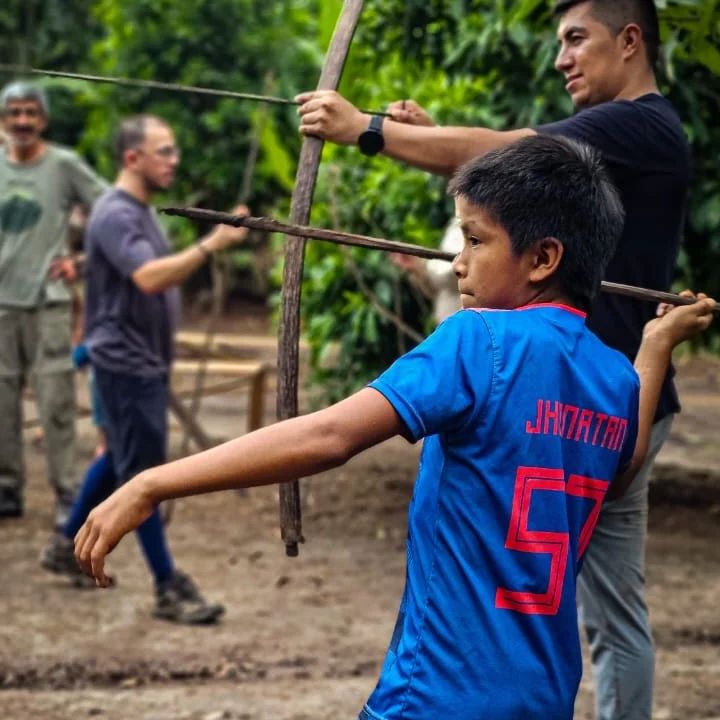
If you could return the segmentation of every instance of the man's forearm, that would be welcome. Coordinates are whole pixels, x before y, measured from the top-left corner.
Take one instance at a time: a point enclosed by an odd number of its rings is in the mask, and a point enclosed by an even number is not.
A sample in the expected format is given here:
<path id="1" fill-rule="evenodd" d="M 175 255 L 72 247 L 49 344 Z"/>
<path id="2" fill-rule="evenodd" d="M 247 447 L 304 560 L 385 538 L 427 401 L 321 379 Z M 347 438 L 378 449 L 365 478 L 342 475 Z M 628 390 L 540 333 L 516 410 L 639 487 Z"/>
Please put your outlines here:
<path id="1" fill-rule="evenodd" d="M 524 137 L 535 134 L 534 130 L 526 128 L 512 131 L 497 131 L 484 128 L 425 126 L 408 125 L 387 120 L 384 124 L 385 147 L 383 153 L 388 156 L 432 173 L 449 177 L 464 163 L 491 150 L 503 147 Z"/>
<path id="2" fill-rule="evenodd" d="M 502 132 L 484 128 L 435 126 L 425 112 L 418 108 L 424 117 L 421 123 L 409 121 L 403 122 L 385 119 L 383 129 L 385 144 L 384 153 L 388 156 L 433 173 L 446 176 L 452 175 L 459 166 L 477 156 L 504 146 L 529 135 L 536 134 L 531 128 Z M 298 112 L 301 117 L 300 133 L 340 144 L 353 145 L 370 124 L 372 116 L 360 110 L 334 91 L 319 90 L 300 94 L 295 98 L 301 105 Z"/>
<path id="3" fill-rule="evenodd" d="M 176 253 L 149 261 L 136 270 L 132 277 L 136 285 L 143 291 L 150 294 L 161 292 L 169 288 L 180 284 L 208 260 L 215 248 L 211 234 L 202 239 L 196 244 Z"/>

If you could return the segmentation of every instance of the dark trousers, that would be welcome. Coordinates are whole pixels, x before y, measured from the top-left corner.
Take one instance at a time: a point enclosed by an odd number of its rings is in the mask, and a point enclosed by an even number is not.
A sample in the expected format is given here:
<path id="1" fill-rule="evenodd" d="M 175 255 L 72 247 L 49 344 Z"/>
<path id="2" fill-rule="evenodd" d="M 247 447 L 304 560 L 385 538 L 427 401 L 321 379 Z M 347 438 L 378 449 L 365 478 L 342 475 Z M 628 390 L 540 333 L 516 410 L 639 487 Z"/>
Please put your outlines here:
<path id="1" fill-rule="evenodd" d="M 168 396 L 167 376 L 146 377 L 126 375 L 110 372 L 98 367 L 94 367 L 96 386 L 105 414 L 105 430 L 109 454 L 114 472 L 88 473 L 79 499 L 107 495 L 110 488 L 106 486 L 114 480 L 118 485 L 126 482 L 141 471 L 166 462 L 168 431 L 167 418 Z M 157 585 L 168 580 L 174 575 L 174 566 L 166 542 L 164 529 L 159 512 L 156 507 L 154 512 L 138 529 L 138 538 Z M 92 506 L 82 509 L 86 516 Z M 83 514 L 73 512 L 73 516 Z"/>
<path id="2" fill-rule="evenodd" d="M 153 376 L 149 377 L 119 374 L 94 366 L 97 387 L 106 415 L 105 429 L 109 449 L 112 455 L 118 484 L 122 484 L 143 470 L 166 462 L 168 427 L 167 423 L 168 391 L 167 376 Z"/>

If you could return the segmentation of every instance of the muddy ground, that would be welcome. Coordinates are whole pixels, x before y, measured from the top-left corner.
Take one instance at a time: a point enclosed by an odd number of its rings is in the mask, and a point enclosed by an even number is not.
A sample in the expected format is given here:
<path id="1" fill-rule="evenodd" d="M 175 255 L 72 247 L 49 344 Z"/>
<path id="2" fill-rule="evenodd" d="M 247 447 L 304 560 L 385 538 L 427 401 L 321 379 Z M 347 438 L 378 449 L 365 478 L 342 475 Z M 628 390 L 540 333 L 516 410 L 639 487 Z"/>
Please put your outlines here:
<path id="1" fill-rule="evenodd" d="M 135 541 L 126 538 L 109 561 L 120 582 L 114 590 L 77 590 L 39 569 L 38 556 L 47 539 L 51 521 L 50 492 L 46 482 L 43 457 L 28 435 L 27 451 L 29 474 L 26 517 L 0 522 L 0 717 L 4 720 L 62 720 L 90 718 L 105 720 L 335 720 L 355 717 L 374 684 L 393 625 L 403 579 L 405 516 L 418 450 L 398 439 L 368 452 L 345 467 L 304 483 L 304 529 L 307 539 L 298 559 L 286 559 L 277 528 L 276 488 L 267 488 L 188 499 L 177 503 L 168 535 L 178 565 L 193 575 L 206 595 L 227 605 L 226 618 L 217 627 L 178 627 L 151 618 L 152 586 Z M 720 486 L 717 472 L 720 449 L 714 435 L 720 424 L 720 364 L 699 358 L 681 367 L 680 384 L 686 408 L 660 461 L 659 481 L 653 487 L 647 571 L 650 607 L 658 650 L 655 720 L 720 719 Z M 206 399 L 201 417 L 210 433 L 226 436 L 245 426 L 245 391 Z M 90 458 L 94 440 L 89 420 L 80 420 L 79 473 Z M 576 718 L 592 718 L 592 686 L 586 673 L 576 707 Z M 268 421 L 272 420 L 273 386 L 268 388 Z M 173 447 L 178 448 L 179 432 L 173 431 Z"/>

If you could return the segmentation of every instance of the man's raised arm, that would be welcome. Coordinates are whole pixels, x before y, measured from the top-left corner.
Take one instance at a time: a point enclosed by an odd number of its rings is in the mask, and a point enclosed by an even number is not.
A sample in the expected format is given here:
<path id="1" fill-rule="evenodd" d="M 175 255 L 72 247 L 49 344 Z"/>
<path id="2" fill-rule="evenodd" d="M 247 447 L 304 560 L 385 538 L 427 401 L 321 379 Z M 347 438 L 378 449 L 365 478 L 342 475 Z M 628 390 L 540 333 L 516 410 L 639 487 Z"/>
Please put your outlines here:
<path id="1" fill-rule="evenodd" d="M 384 154 L 418 168 L 440 175 L 451 176 L 459 166 L 477 156 L 509 144 L 526 136 L 535 134 L 534 130 L 526 128 L 509 131 L 497 131 L 486 128 L 448 127 L 414 123 L 408 119 L 401 123 L 389 118 L 383 122 Z M 351 145 L 356 143 L 360 134 L 368 128 L 372 116 L 362 112 L 335 91 L 314 91 L 298 95 L 296 99 L 301 103 L 298 113 L 301 117 L 300 132 L 339 144 Z M 404 115 L 398 112 L 397 116 L 404 119 Z"/>

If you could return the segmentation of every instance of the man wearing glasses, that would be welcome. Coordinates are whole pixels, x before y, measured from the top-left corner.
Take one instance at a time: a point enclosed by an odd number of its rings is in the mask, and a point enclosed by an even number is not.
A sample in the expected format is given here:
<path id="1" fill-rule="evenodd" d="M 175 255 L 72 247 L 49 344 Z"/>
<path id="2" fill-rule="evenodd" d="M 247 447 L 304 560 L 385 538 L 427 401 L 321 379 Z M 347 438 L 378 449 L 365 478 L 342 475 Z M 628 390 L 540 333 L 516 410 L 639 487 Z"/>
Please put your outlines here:
<path id="1" fill-rule="evenodd" d="M 167 436 L 168 381 L 173 354 L 173 337 L 179 313 L 179 285 L 215 252 L 245 239 L 247 229 L 218 226 L 189 248 L 172 254 L 167 238 L 159 226 L 150 203 L 155 193 L 165 190 L 173 183 L 180 157 L 173 133 L 165 121 L 153 115 L 140 115 L 122 120 L 115 139 L 115 155 L 120 169 L 114 184 L 95 204 L 88 223 L 86 235 L 87 270 L 85 339 L 104 416 L 110 470 L 99 475 L 88 472 L 68 521 L 56 540 L 57 554 L 66 556 L 66 574 L 77 574 L 72 539 L 93 506 L 113 492 L 115 488 L 142 470 L 166 462 Z M 156 600 L 154 615 L 173 622 L 195 624 L 215 622 L 224 611 L 223 605 L 207 602 L 187 575 L 176 569 L 168 549 L 158 508 L 138 529 L 138 539 L 155 582 Z M 238 206 L 234 213 L 247 213 L 245 206 Z"/>
<path id="2" fill-rule="evenodd" d="M 28 83 L 14 81 L 0 91 L 0 118 L 5 142 L 0 145 L 0 417 L 3 421 L 0 436 L 0 518 L 19 517 L 23 514 L 24 468 L 22 450 L 22 387 L 29 378 L 33 382 L 45 440 L 49 479 L 57 498 L 55 523 L 58 528 L 64 523 L 77 486 L 75 471 L 75 402 L 71 353 L 71 291 L 66 282 L 73 279 L 74 271 L 62 258 L 67 252 L 68 219 L 74 205 L 79 204 L 89 208 L 107 186 L 73 151 L 45 141 L 42 136 L 49 122 L 48 102 L 42 90 Z"/>

